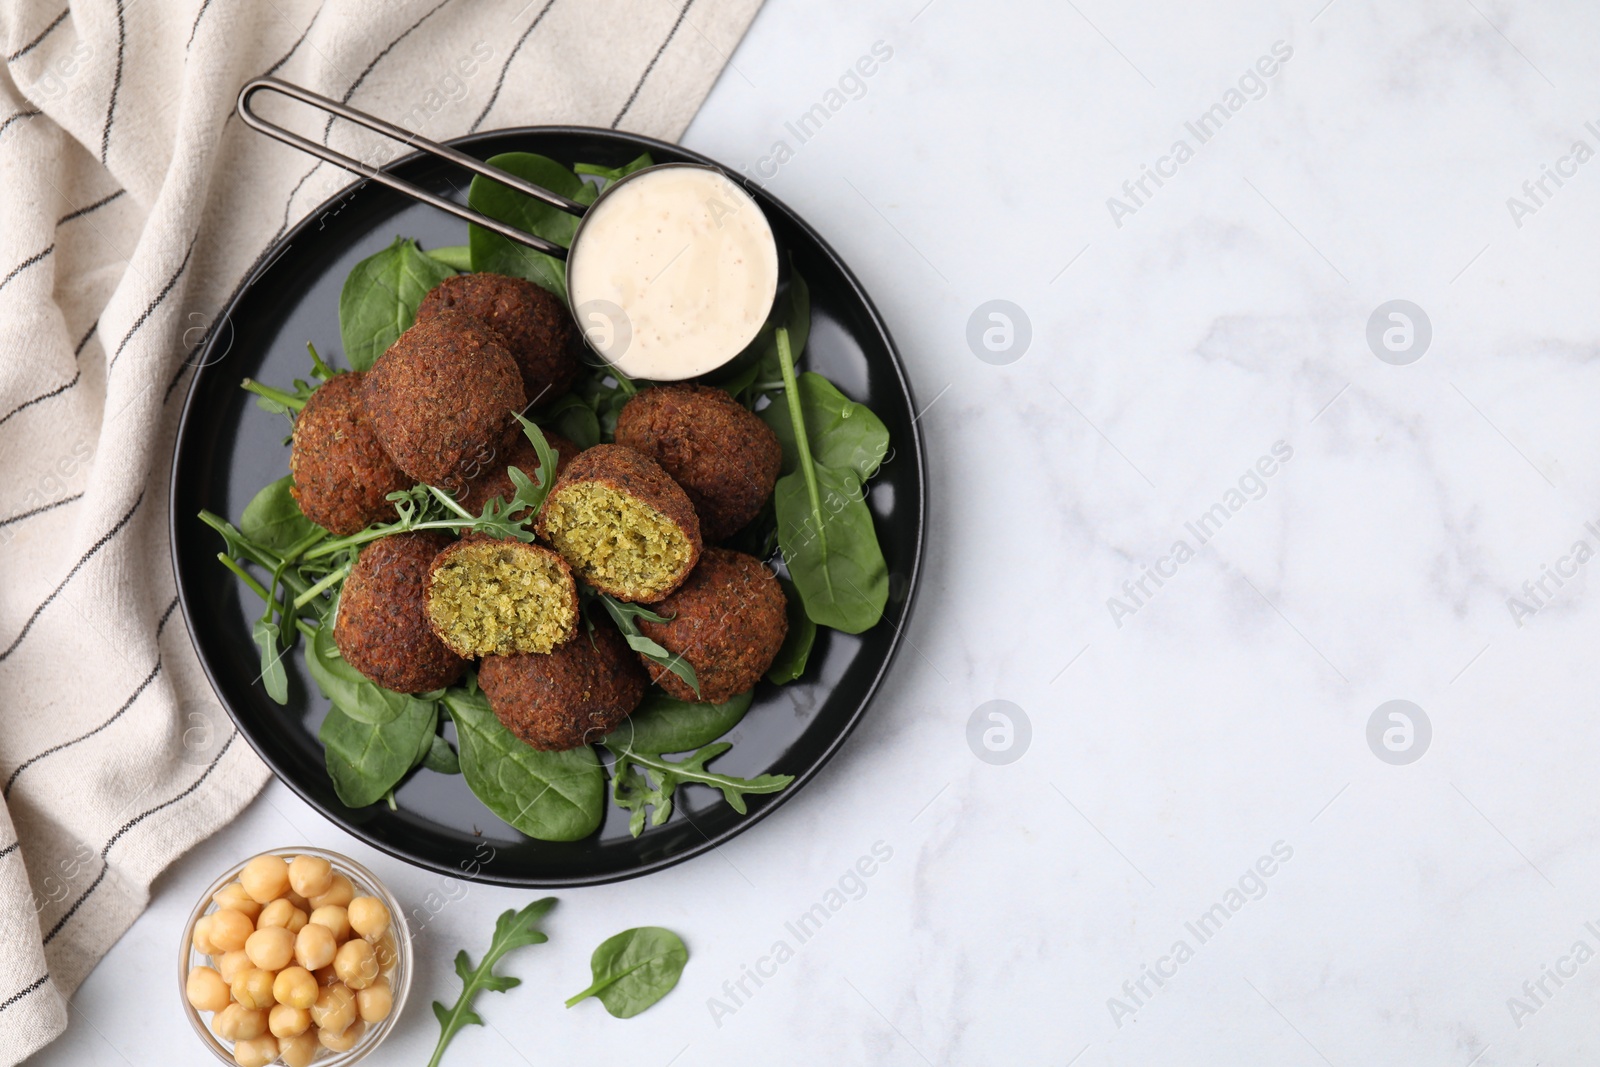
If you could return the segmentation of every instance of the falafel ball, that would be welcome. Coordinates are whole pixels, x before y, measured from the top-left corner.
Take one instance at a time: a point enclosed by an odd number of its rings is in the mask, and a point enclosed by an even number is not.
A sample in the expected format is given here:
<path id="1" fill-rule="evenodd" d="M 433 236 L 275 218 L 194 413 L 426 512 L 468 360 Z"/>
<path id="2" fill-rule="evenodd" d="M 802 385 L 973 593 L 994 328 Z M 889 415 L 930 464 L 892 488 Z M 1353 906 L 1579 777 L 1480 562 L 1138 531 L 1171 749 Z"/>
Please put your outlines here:
<path id="1" fill-rule="evenodd" d="M 362 373 L 336 374 L 313 392 L 295 421 L 290 459 L 291 493 L 306 517 L 338 536 L 353 534 L 378 521 L 394 518 L 396 513 L 386 494 L 410 488 L 412 483 L 384 451 L 365 416 L 361 400 Z"/>
<path id="2" fill-rule="evenodd" d="M 746 527 L 770 497 L 781 468 L 781 445 L 771 428 L 723 389 L 695 384 L 672 384 L 640 390 L 623 408 L 616 423 L 615 441 L 654 459 L 684 490 L 696 509 L 704 539 L 715 543 Z"/>
<path id="3" fill-rule="evenodd" d="M 427 293 L 417 310 L 416 322 L 423 322 L 445 309 L 453 309 L 481 320 L 496 333 L 519 366 L 528 399 L 538 408 L 550 403 L 569 391 L 581 370 L 574 352 L 574 324 L 562 299 L 529 280 L 492 273 L 473 273 L 452 276 Z"/>
<path id="4" fill-rule="evenodd" d="M 700 558 L 702 542 L 698 519 L 687 495 L 652 459 L 621 445 L 598 445 L 579 454 L 555 483 L 539 515 L 539 532 L 591 586 L 622 600 L 651 603 L 669 594 L 683 582 Z"/>
<path id="5" fill-rule="evenodd" d="M 429 625 L 425 602 L 429 572 L 435 557 L 449 542 L 448 536 L 431 530 L 390 535 L 365 546 L 342 588 L 333 638 L 343 658 L 370 680 L 387 689 L 404 693 L 426 692 L 452 684 L 463 675 L 468 662 L 441 643 Z"/>
<path id="6" fill-rule="evenodd" d="M 520 653 L 547 653 L 576 634 L 579 612 L 576 586 L 568 563 L 549 548 L 513 540 L 498 540 L 482 535 L 470 535 L 442 549 L 432 561 L 425 601 L 427 615 L 434 632 L 451 651 L 466 657 Z"/>
<path id="7" fill-rule="evenodd" d="M 414 480 L 457 491 L 520 431 L 513 415 L 527 405 L 517 364 L 495 334 L 479 320 L 453 310 L 442 310 L 404 332 L 374 364 L 363 382 L 362 395 L 367 417 L 383 447 L 397 466 Z"/>
<path id="8" fill-rule="evenodd" d="M 480 665 L 478 681 L 495 714 L 511 732 L 534 748 L 550 751 L 571 749 L 598 739 L 619 725 L 640 703 L 649 682 L 620 633 L 608 626 L 597 626 L 590 634 L 583 633 L 546 655 L 531 654 L 487 657 Z"/>
<path id="9" fill-rule="evenodd" d="M 516 467 L 532 479 L 539 466 L 539 458 L 536 450 L 525 434 L 518 433 L 510 446 L 488 464 L 467 487 L 465 492 L 457 501 L 475 515 L 480 514 L 489 500 L 497 495 L 509 503 L 516 489 L 507 472 L 508 467 Z M 557 453 L 556 478 L 560 475 L 581 451 L 576 444 L 558 434 L 543 430 L 548 446 Z"/>
<path id="10" fill-rule="evenodd" d="M 643 661 L 652 681 L 678 700 L 720 703 L 753 687 L 771 666 L 787 634 L 786 597 L 774 573 L 753 556 L 712 546 L 680 589 L 653 607 L 656 613 L 671 618 L 665 624 L 639 619 L 641 632 L 693 666 L 700 689 L 699 695 L 683 680 L 655 662 Z"/>

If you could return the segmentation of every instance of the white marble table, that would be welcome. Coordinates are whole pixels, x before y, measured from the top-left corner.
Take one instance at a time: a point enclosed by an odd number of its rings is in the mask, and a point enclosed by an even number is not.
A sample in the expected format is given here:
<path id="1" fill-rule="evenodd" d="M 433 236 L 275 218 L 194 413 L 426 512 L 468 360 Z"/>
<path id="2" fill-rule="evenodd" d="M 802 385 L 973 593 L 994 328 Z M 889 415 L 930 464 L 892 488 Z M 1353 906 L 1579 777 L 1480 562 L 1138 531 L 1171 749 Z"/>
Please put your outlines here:
<path id="1" fill-rule="evenodd" d="M 1492 2 L 1125 5 L 1108 1 L 817 3 L 771 0 L 685 141 L 763 178 L 838 247 L 879 301 L 908 360 L 926 426 L 933 485 L 928 567 L 907 649 L 872 714 L 820 779 L 774 817 L 723 849 L 642 881 L 562 893 L 549 944 L 512 958 L 523 987 L 479 1004 L 488 1026 L 463 1033 L 447 1063 L 811 1064 L 1578 1064 L 1600 1059 L 1600 788 L 1600 672 L 1588 556 L 1600 547 L 1600 269 L 1600 78 L 1592 59 L 1600 15 L 1579 5 Z M 361 847 L 274 783 L 236 825 L 173 867 L 149 909 L 76 995 L 73 1026 L 40 1064 L 202 1062 L 172 999 L 170 957 L 184 911 L 220 865 L 266 844 L 314 842 L 362 857 L 411 900 L 448 886 Z M 560 1000 L 586 984 L 588 952 L 610 932 L 648 922 L 682 931 L 694 956 L 677 992 L 627 1023 Z M 414 999 L 383 1062 L 425 1062 L 437 1029 L 426 1001 L 454 995 L 450 956 L 483 945 L 495 914 L 529 894 L 474 885 L 424 930 Z M 762 961 L 796 918 L 875 849 L 890 858 L 781 966 Z M 893 54 L 805 142 L 787 129 L 878 43 Z M 1020 707 L 1005 752 L 1003 723 L 968 720 L 994 699 Z M 991 299 L 1020 307 L 1009 323 L 980 316 L 972 349 L 968 320 Z M 1413 303 L 1408 319 L 1369 318 L 1395 299 Z"/>

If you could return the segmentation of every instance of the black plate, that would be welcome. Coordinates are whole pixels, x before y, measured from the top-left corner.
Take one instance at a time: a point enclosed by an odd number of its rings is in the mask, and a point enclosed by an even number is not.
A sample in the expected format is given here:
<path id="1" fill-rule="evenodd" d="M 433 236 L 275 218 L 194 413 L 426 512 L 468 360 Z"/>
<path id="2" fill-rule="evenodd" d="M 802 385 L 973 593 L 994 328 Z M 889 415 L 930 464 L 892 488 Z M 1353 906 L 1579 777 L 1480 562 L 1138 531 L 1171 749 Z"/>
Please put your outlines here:
<path id="1" fill-rule="evenodd" d="M 871 300 L 830 247 L 789 209 L 758 188 L 751 188 L 811 289 L 814 322 L 804 362 L 881 416 L 895 449 L 875 477 L 869 499 L 888 566 L 891 594 L 884 621 L 860 636 L 821 630 L 804 679 L 781 688 L 762 682 L 753 707 L 730 737 L 735 747 L 713 766 L 730 774 L 787 773 L 797 780 L 781 793 L 750 797 L 748 815 L 738 815 L 708 788 L 681 788 L 671 820 L 632 838 L 626 813 L 612 806 L 599 832 L 580 842 L 550 843 L 528 839 L 489 813 L 460 778 L 419 770 L 396 792 L 397 812 L 381 804 L 353 811 L 335 797 L 315 734 L 328 706 L 306 674 L 299 646 L 290 658 L 290 703 L 279 707 L 256 684 L 260 663 L 249 632 L 260 605 L 215 560 L 222 540 L 195 517 L 205 507 L 236 521 L 255 491 L 287 473 L 286 421 L 258 409 L 238 385 L 247 375 L 278 386 L 308 375 L 307 340 L 324 352 L 339 352 L 338 291 L 353 264 L 405 234 L 427 248 L 466 243 L 466 224 L 371 182 L 338 194 L 282 239 L 236 296 L 203 350 L 188 395 L 177 440 L 171 490 L 172 551 L 180 601 L 201 661 L 224 707 L 258 754 L 299 796 L 357 837 L 399 858 L 446 874 L 508 885 L 545 886 L 597 884 L 641 875 L 696 856 L 753 825 L 797 792 L 835 752 L 861 717 L 890 665 L 911 604 L 921 556 L 924 515 L 924 460 L 909 385 L 892 341 Z M 563 161 L 619 166 L 648 150 L 657 161 L 713 162 L 673 145 L 623 133 L 578 127 L 538 127 L 489 132 L 449 142 L 481 159 L 506 151 L 532 151 Z M 466 179 L 457 168 L 417 155 L 392 164 L 393 171 L 437 193 L 465 201 Z"/>

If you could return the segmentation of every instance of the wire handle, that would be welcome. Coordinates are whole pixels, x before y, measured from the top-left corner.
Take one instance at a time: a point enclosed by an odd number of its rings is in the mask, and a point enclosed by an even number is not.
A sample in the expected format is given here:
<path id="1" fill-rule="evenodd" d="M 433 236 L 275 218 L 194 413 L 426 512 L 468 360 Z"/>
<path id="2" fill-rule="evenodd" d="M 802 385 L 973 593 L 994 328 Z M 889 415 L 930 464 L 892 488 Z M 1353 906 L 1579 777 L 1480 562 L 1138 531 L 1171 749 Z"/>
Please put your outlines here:
<path id="1" fill-rule="evenodd" d="M 276 92 L 450 162 L 580 218 L 587 206 L 485 163 L 458 150 L 433 141 L 388 122 L 288 82 L 272 77 L 260 77 L 245 83 L 239 94 L 236 108 L 242 120 L 251 128 L 370 180 L 376 181 L 405 195 L 501 235 L 507 239 L 564 260 L 567 248 L 437 195 L 424 188 L 338 152 L 325 145 L 266 121 L 250 108 L 252 97 L 264 90 Z"/>

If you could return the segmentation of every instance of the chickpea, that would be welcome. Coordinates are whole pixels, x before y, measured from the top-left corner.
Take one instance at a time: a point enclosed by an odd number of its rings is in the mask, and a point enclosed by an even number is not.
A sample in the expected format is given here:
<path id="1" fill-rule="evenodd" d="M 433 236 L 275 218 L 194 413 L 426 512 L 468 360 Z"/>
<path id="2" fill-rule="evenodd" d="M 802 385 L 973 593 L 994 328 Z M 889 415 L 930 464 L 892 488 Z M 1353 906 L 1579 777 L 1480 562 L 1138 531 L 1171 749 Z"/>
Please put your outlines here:
<path id="1" fill-rule="evenodd" d="M 194 949 L 201 954 L 208 956 L 217 955 L 221 950 L 211 941 L 212 916 L 208 914 L 197 920 L 193 929 L 192 942 Z"/>
<path id="2" fill-rule="evenodd" d="M 310 1009 L 315 1002 L 320 992 L 319 985 L 310 971 L 300 966 L 290 966 L 281 971 L 273 981 L 273 995 L 278 1004 L 299 1009 Z"/>
<path id="3" fill-rule="evenodd" d="M 364 1032 L 366 1025 L 358 1020 L 341 1032 L 335 1032 L 324 1028 L 319 1030 L 317 1036 L 320 1043 L 331 1051 L 336 1052 L 344 1052 L 350 1050 L 358 1043 Z"/>
<path id="4" fill-rule="evenodd" d="M 280 899 L 286 900 L 295 907 L 309 914 L 313 908 L 307 898 L 291 890 Z"/>
<path id="5" fill-rule="evenodd" d="M 245 952 L 256 967 L 275 972 L 289 965 L 293 957 L 296 936 L 282 927 L 269 927 L 254 931 L 246 941 Z"/>
<path id="6" fill-rule="evenodd" d="M 266 1067 L 278 1058 L 279 1045 L 277 1039 L 270 1035 L 260 1035 L 253 1038 L 239 1040 L 235 1044 L 233 1052 L 235 1063 L 242 1067 Z"/>
<path id="7" fill-rule="evenodd" d="M 281 1003 L 273 1006 L 268 1013 L 268 1022 L 270 1033 L 279 1038 L 292 1037 L 304 1032 L 310 1027 L 311 1019 L 307 1009 L 293 1007 Z"/>
<path id="8" fill-rule="evenodd" d="M 375 941 L 371 942 L 378 962 L 380 971 L 387 972 L 392 969 L 398 958 L 392 931 L 386 931 Z"/>
<path id="9" fill-rule="evenodd" d="M 334 961 L 334 968 L 339 978 L 352 990 L 361 990 L 369 986 L 380 975 L 377 959 L 370 944 L 364 940 L 357 938 L 349 941 L 339 948 Z"/>
<path id="10" fill-rule="evenodd" d="M 337 948 L 337 943 L 333 933 L 329 928 L 316 921 L 311 921 L 296 934 L 295 945 L 295 959 L 304 968 L 315 971 L 330 965 L 334 959 Z"/>
<path id="11" fill-rule="evenodd" d="M 265 854 L 256 857 L 247 863 L 239 875 L 239 881 L 246 893 L 260 904 L 265 904 L 283 895 L 289 888 L 288 865 L 281 857 Z"/>
<path id="12" fill-rule="evenodd" d="M 228 1005 L 230 998 L 228 983 L 212 967 L 198 966 L 191 968 L 186 981 L 186 996 L 190 1004 L 198 1011 L 211 1012 L 220 1011 Z"/>
<path id="13" fill-rule="evenodd" d="M 319 1030 L 326 1032 L 341 1033 L 353 1023 L 356 1017 L 355 995 L 342 983 L 336 982 L 324 989 L 311 1009 L 312 1020 Z"/>
<path id="14" fill-rule="evenodd" d="M 239 882 L 235 881 L 228 884 L 213 895 L 212 899 L 220 909 L 226 908 L 240 911 L 255 921 L 263 905 L 249 896 Z"/>
<path id="15" fill-rule="evenodd" d="M 307 1032 L 279 1041 L 279 1055 L 286 1067 L 308 1067 L 318 1055 L 321 1047 L 316 1032 L 308 1030 Z"/>
<path id="16" fill-rule="evenodd" d="M 287 898 L 279 898 L 263 907 L 256 921 L 257 929 L 274 928 L 285 928 L 292 934 L 297 932 L 308 922 L 308 913 L 290 902 Z"/>
<path id="17" fill-rule="evenodd" d="M 334 876 L 329 861 L 323 858 L 307 855 L 295 857 L 289 867 L 289 880 L 293 891 L 307 899 L 327 893 L 333 888 Z"/>
<path id="18" fill-rule="evenodd" d="M 354 898 L 347 907 L 347 917 L 353 930 L 363 938 L 371 941 L 381 935 L 388 927 L 391 918 L 389 909 L 376 897 L 365 896 Z"/>
<path id="19" fill-rule="evenodd" d="M 267 1026 L 267 1012 L 256 1009 L 247 1009 L 238 1004 L 230 1004 L 213 1016 L 211 1027 L 218 1037 L 228 1041 L 248 1040 L 265 1034 Z"/>
<path id="20" fill-rule="evenodd" d="M 226 952 L 242 949 L 247 938 L 254 929 L 254 924 L 250 917 L 235 909 L 220 909 L 209 916 L 208 936 L 211 943 L 218 951 Z"/>
<path id="21" fill-rule="evenodd" d="M 351 929 L 346 908 L 338 905 L 325 905 L 316 908 L 311 914 L 309 923 L 323 926 L 332 933 L 335 941 L 341 945 L 351 937 Z"/>
<path id="22" fill-rule="evenodd" d="M 314 895 L 307 895 L 310 903 L 314 909 L 330 905 L 343 907 L 348 905 L 355 895 L 353 885 L 344 874 L 333 874 L 331 887 L 325 893 Z"/>
<path id="23" fill-rule="evenodd" d="M 313 974 L 319 986 L 319 990 L 335 983 L 339 981 L 336 973 L 331 963 L 326 966 L 318 969 Z"/>
<path id="24" fill-rule="evenodd" d="M 225 953 L 218 959 L 216 968 L 221 978 L 230 985 L 236 976 L 243 970 L 247 969 L 252 965 L 245 950 L 240 949 Z"/>
<path id="25" fill-rule="evenodd" d="M 274 976 L 272 972 L 257 968 L 248 968 L 236 974 L 231 983 L 231 988 L 234 999 L 243 1007 L 249 1009 L 267 1009 L 275 1002 L 272 991 Z"/>
<path id="26" fill-rule="evenodd" d="M 377 978 L 367 987 L 357 992 L 356 996 L 358 1012 L 362 1020 L 371 1023 L 379 1022 L 386 1018 L 392 1010 L 393 1004 L 392 990 L 387 978 Z"/>

